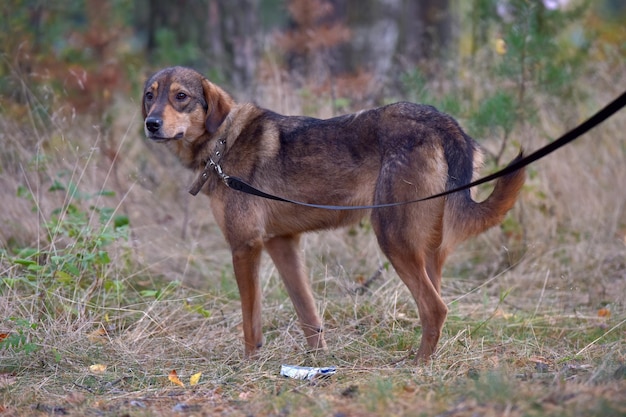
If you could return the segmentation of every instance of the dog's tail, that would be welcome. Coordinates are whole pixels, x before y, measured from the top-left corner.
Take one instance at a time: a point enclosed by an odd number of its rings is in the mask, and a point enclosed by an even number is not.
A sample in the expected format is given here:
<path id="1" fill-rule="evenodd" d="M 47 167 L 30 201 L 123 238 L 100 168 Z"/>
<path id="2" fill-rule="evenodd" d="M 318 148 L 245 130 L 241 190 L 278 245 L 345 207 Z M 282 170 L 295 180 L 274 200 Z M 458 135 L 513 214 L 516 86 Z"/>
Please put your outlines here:
<path id="1" fill-rule="evenodd" d="M 506 214 L 514 205 L 525 181 L 525 169 L 521 168 L 498 179 L 492 192 L 486 200 L 479 202 L 473 200 L 468 190 L 450 195 L 446 203 L 446 208 L 444 216 L 444 229 L 442 247 L 451 248 L 469 238 L 477 235 L 496 225 L 500 224 Z M 475 150 L 474 165 L 479 165 L 482 158 L 479 150 Z M 449 178 L 456 178 L 463 177 L 463 175 L 455 176 L 454 167 L 450 167 Z M 510 164 L 514 163 L 524 156 L 521 152 Z"/>

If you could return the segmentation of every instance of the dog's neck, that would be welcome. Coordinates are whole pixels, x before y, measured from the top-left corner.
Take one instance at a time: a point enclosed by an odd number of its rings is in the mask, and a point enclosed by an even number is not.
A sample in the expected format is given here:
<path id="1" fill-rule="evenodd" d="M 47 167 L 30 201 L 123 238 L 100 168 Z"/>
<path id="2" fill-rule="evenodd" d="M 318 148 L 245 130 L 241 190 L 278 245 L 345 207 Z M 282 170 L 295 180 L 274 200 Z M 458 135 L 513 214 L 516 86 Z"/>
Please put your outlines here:
<path id="1" fill-rule="evenodd" d="M 235 114 L 231 111 L 215 134 L 210 136 L 208 141 L 203 141 L 202 148 L 198 150 L 196 160 L 193 167 L 190 167 L 195 171 L 200 171 L 198 176 L 188 191 L 195 197 L 209 179 L 215 172 L 223 181 L 225 177 L 221 168 L 220 161 L 227 150 L 229 133 L 233 118 Z"/>
<path id="2" fill-rule="evenodd" d="M 218 130 L 212 135 L 205 131 L 207 138 L 200 138 L 192 143 L 200 145 L 198 147 L 188 148 L 187 152 L 195 150 L 195 152 L 187 155 L 195 155 L 187 166 L 198 173 L 198 176 L 190 188 L 190 193 L 195 196 L 209 179 L 211 175 L 215 175 L 224 181 L 225 176 L 220 165 L 222 158 L 233 145 L 242 132 L 244 125 L 236 123 L 237 117 L 247 121 L 253 113 L 264 111 L 253 104 L 248 103 L 233 107 Z M 177 154 L 181 157 L 180 153 Z"/>

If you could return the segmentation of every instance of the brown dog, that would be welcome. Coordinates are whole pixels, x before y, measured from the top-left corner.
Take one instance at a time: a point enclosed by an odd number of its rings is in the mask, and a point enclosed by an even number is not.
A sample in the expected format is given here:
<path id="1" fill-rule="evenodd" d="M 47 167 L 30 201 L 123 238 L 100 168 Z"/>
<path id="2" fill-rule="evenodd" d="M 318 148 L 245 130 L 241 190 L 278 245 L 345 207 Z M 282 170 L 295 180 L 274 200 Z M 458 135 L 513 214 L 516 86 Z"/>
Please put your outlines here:
<path id="1" fill-rule="evenodd" d="M 227 175 L 236 176 L 264 191 L 302 202 L 331 205 L 365 205 L 409 201 L 469 183 L 482 160 L 477 145 L 450 116 L 441 113 L 432 107 L 404 102 L 325 120 L 280 115 L 252 104 L 236 104 L 227 93 L 194 70 L 180 67 L 162 69 L 146 82 L 143 98 L 146 137 L 167 145 L 189 169 L 201 172 L 212 158 Z M 229 189 L 213 170 L 201 190 L 208 195 L 214 216 L 231 248 L 234 270 L 240 294 L 246 356 L 254 354 L 263 345 L 259 264 L 263 248 L 269 253 L 281 276 L 296 311 L 309 346 L 315 349 L 326 348 L 322 328 L 299 248 L 300 235 L 305 232 L 335 228 L 353 223 L 369 213 L 379 245 L 415 299 L 422 327 L 422 337 L 416 360 L 427 361 L 435 351 L 447 313 L 447 307 L 440 295 L 441 273 L 444 261 L 455 245 L 499 223 L 514 204 L 525 179 L 524 171 L 520 170 L 498 180 L 491 195 L 481 204 L 473 201 L 468 190 L 441 198 L 409 205 L 368 210 L 337 211 L 306 207 L 261 198 Z"/>

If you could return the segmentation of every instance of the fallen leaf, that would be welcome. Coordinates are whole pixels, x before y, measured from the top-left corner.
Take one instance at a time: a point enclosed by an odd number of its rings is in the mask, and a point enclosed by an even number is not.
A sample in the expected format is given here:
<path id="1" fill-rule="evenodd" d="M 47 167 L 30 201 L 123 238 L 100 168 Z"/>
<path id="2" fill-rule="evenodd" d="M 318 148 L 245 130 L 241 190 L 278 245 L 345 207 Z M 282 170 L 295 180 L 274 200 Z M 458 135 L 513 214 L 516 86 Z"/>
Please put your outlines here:
<path id="1" fill-rule="evenodd" d="M 513 317 L 513 314 L 509 313 L 507 313 L 502 309 L 499 307 L 493 312 L 494 317 L 500 317 L 505 319 L 509 319 Z"/>
<path id="2" fill-rule="evenodd" d="M 1 342 L 9 336 L 9 333 L 0 333 L 0 342 Z"/>
<path id="3" fill-rule="evenodd" d="M 549 360 L 547 358 L 539 356 L 533 356 L 529 358 L 529 361 L 536 363 L 540 363 L 549 364 Z"/>
<path id="4" fill-rule="evenodd" d="M 501 38 L 497 38 L 495 42 L 495 48 L 497 54 L 502 55 L 506 54 L 507 50 L 507 46 L 505 41 Z"/>
<path id="5" fill-rule="evenodd" d="M 100 374 L 105 372 L 107 368 L 107 366 L 103 364 L 94 364 L 89 366 L 90 371 L 97 374 Z"/>
<path id="6" fill-rule="evenodd" d="M 98 328 L 98 329 L 92 332 L 87 335 L 88 340 L 92 342 L 101 342 L 105 341 L 105 337 L 107 336 L 107 332 L 106 329 L 102 328 Z"/>
<path id="7" fill-rule="evenodd" d="M 189 380 L 190 386 L 194 386 L 197 385 L 203 373 L 199 372 L 190 377 L 190 382 Z"/>
<path id="8" fill-rule="evenodd" d="M 552 363 L 553 362 L 544 357 L 538 356 L 533 356 L 527 359 L 532 363 L 534 363 L 535 370 L 540 373 L 546 373 L 550 371 Z"/>
<path id="9" fill-rule="evenodd" d="M 409 393 L 414 393 L 418 390 L 417 386 L 409 383 L 409 384 L 404 385 L 403 388 L 404 392 Z"/>
<path id="10" fill-rule="evenodd" d="M 169 381 L 184 388 L 185 386 L 183 382 L 181 381 L 177 375 L 177 374 L 176 370 L 172 370 L 169 374 L 168 377 Z"/>

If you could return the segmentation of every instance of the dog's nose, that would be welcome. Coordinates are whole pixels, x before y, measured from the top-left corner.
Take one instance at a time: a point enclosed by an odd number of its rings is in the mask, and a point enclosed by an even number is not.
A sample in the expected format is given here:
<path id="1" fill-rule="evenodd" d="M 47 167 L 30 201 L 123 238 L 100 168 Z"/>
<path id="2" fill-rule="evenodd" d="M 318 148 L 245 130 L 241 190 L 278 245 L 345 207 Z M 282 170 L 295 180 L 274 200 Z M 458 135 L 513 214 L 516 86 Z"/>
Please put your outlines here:
<path id="1" fill-rule="evenodd" d="M 161 127 L 163 123 L 162 119 L 154 117 L 148 117 L 145 121 L 145 125 L 148 131 L 152 133 L 156 133 Z"/>

